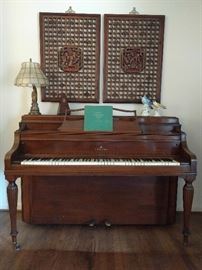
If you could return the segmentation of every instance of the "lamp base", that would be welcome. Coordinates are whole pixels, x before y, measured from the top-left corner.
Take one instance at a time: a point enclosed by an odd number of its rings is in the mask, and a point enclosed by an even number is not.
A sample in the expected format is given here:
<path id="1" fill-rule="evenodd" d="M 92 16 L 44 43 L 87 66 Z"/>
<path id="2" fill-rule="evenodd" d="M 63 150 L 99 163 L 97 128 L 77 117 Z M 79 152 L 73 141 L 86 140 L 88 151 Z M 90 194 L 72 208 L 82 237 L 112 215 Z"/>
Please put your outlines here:
<path id="1" fill-rule="evenodd" d="M 32 98 L 32 104 L 30 110 L 29 115 L 41 115 L 40 110 L 39 112 L 39 107 L 37 101 L 37 90 L 35 85 L 33 85 Z"/>
<path id="2" fill-rule="evenodd" d="M 41 115 L 40 111 L 36 110 L 30 109 L 29 115 Z"/>

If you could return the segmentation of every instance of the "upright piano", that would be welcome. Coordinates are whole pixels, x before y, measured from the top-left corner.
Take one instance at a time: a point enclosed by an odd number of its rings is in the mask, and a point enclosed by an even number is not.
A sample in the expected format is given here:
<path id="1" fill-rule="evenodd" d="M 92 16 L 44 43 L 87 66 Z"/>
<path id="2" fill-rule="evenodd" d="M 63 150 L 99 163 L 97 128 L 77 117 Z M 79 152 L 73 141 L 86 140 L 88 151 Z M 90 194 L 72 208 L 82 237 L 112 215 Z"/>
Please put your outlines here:
<path id="1" fill-rule="evenodd" d="M 11 224 L 11 235 L 14 246 L 19 249 L 17 241 L 17 228 L 16 213 L 18 188 L 15 180 L 19 177 L 22 179 L 22 206 L 23 220 L 28 223 L 39 224 L 47 223 L 68 224 L 85 224 L 94 225 L 103 223 L 107 226 L 114 224 L 172 224 L 175 220 L 177 181 L 179 176 L 185 180 L 183 191 L 184 219 L 183 224 L 183 236 L 184 244 L 188 243 L 188 238 L 190 231 L 190 217 L 194 190 L 192 183 L 196 176 L 196 156 L 187 148 L 186 134 L 181 131 L 181 126 L 177 117 L 151 117 L 113 116 L 113 132 L 87 132 L 83 130 L 84 120 L 83 116 L 75 115 L 62 116 L 56 115 L 24 115 L 15 134 L 14 145 L 5 157 L 5 175 L 8 182 L 7 190 Z"/>

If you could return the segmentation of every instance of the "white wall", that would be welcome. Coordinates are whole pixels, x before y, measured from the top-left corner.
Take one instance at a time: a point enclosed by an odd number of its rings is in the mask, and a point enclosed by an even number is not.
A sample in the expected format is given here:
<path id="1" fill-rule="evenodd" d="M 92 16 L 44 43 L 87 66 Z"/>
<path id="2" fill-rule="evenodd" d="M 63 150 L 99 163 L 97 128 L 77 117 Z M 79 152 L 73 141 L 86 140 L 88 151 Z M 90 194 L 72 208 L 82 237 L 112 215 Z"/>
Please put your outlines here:
<path id="1" fill-rule="evenodd" d="M 28 61 L 30 57 L 35 61 L 40 62 L 39 45 L 39 21 L 38 16 L 39 12 L 63 12 L 67 10 L 70 5 L 79 13 L 96 13 L 100 14 L 111 13 L 128 13 L 134 5 L 141 14 L 151 14 L 166 15 L 163 65 L 162 88 L 162 103 L 166 105 L 167 109 L 163 115 L 179 117 L 183 128 L 187 134 L 188 144 L 191 149 L 198 156 L 198 177 L 194 184 L 195 190 L 195 194 L 193 206 L 193 210 L 198 211 L 202 211 L 202 166 L 201 162 L 202 158 L 202 148 L 201 144 L 202 132 L 202 102 L 201 73 L 202 47 L 201 40 L 202 26 L 201 22 L 202 18 L 202 4 L 201 0 L 138 0 L 134 1 L 130 0 L 118 0 L 114 1 L 104 0 L 97 1 L 91 0 L 75 0 L 67 1 L 49 0 L 45 1 L 33 0 L 0 0 L 0 7 L 0 117 L 0 209 L 7 209 L 6 189 L 7 183 L 3 175 L 4 166 L 3 161 L 5 153 L 11 148 L 13 141 L 13 136 L 14 132 L 18 127 L 18 123 L 22 115 L 28 113 L 31 100 L 31 89 L 22 89 L 14 86 L 14 80 L 20 68 L 21 62 Z M 45 103 L 40 102 L 39 105 L 42 113 L 46 114 L 49 113 L 55 114 L 57 109 L 57 104 Z M 180 180 L 178 195 L 178 209 L 182 210 L 182 187 L 183 181 Z M 116 106 L 140 110 L 142 105 L 129 104 L 125 105 L 114 105 Z M 71 104 L 72 108 L 83 106 L 82 104 Z M 20 197 L 19 199 L 19 209 L 20 207 Z"/>

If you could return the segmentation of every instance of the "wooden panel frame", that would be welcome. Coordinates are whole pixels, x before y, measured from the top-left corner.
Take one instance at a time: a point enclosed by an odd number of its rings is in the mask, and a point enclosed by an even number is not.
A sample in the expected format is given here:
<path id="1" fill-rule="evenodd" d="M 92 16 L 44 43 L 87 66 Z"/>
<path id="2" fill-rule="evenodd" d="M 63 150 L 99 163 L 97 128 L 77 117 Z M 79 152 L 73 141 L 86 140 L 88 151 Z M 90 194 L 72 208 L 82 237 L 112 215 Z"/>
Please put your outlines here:
<path id="1" fill-rule="evenodd" d="M 104 73 L 104 90 L 103 96 L 104 102 L 123 103 L 141 103 L 141 98 L 144 94 L 148 94 L 153 99 L 160 101 L 162 64 L 163 56 L 163 48 L 164 26 L 165 16 L 161 15 L 141 15 L 105 14 L 104 17 Z"/>
<path id="2" fill-rule="evenodd" d="M 40 26 L 40 43 L 41 65 L 42 69 L 49 80 L 49 86 L 45 87 L 42 87 L 42 101 L 58 102 L 60 100 L 61 94 L 65 94 L 69 102 L 99 102 L 99 86 L 100 64 L 100 14 L 87 14 L 65 13 L 42 13 L 39 14 Z"/>

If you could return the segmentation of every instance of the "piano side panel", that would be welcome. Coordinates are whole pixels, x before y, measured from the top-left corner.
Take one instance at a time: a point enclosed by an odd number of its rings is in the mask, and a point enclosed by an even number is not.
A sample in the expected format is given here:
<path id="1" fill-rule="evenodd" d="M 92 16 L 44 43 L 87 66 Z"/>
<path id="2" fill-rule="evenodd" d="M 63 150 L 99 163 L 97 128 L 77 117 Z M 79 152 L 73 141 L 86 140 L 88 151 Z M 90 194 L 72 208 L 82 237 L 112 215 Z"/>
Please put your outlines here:
<path id="1" fill-rule="evenodd" d="M 22 179 L 22 192 L 23 220 L 28 223 L 35 224 L 85 224 L 94 219 L 100 224 L 105 220 L 109 221 L 113 224 L 170 224 L 175 221 L 176 205 L 176 201 L 177 179 L 169 177 L 138 177 L 86 177 L 79 176 L 71 177 L 36 177 L 27 177 Z"/>

